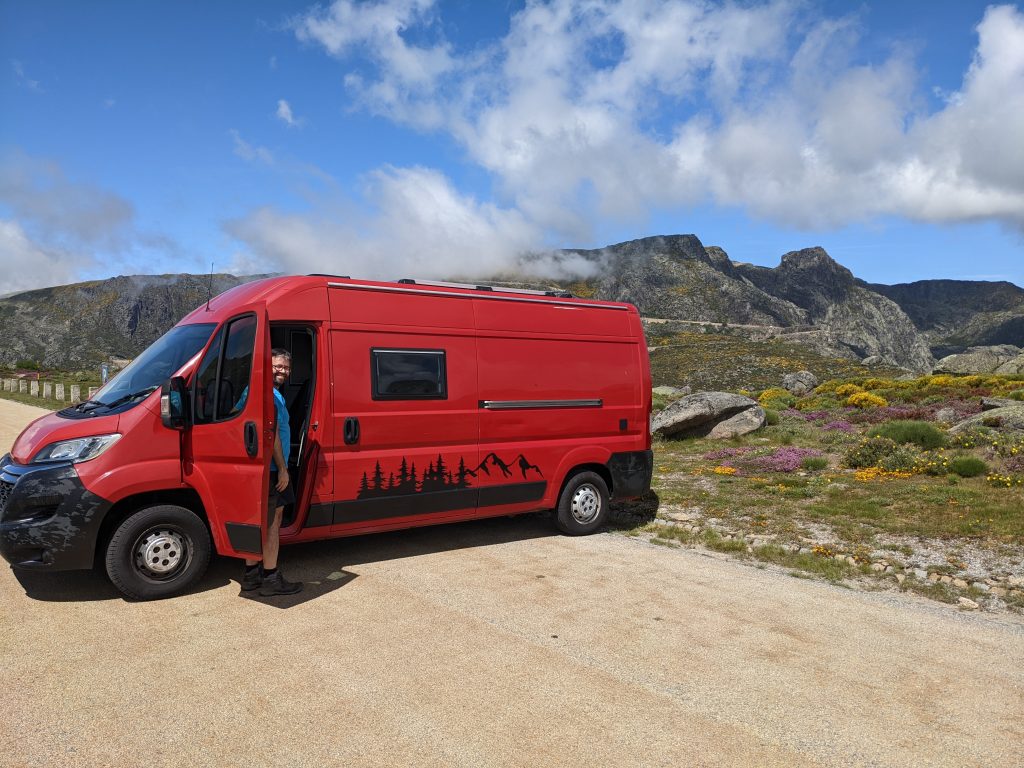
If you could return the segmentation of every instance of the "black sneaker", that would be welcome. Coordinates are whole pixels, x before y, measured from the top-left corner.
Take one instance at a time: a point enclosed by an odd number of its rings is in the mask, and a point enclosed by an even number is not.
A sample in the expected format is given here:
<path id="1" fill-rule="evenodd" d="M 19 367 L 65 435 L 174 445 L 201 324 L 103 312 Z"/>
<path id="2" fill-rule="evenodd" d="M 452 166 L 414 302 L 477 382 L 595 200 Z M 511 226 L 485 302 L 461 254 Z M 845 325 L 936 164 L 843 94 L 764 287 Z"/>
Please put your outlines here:
<path id="1" fill-rule="evenodd" d="M 260 587 L 263 582 L 263 570 L 261 565 L 253 569 L 246 569 L 241 580 L 241 591 L 251 591 Z"/>
<path id="2" fill-rule="evenodd" d="M 272 575 L 263 577 L 260 596 L 288 595 L 297 593 L 302 590 L 303 586 L 302 582 L 290 582 L 284 579 L 280 571 L 278 571 Z"/>

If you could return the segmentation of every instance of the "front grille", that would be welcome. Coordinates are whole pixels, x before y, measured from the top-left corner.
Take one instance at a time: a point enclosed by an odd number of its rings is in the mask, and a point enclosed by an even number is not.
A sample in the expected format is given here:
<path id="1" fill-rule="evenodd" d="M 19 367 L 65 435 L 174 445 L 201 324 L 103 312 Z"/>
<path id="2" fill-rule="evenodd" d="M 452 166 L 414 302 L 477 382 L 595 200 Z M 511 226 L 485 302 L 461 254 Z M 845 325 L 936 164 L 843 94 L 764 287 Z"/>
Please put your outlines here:
<path id="1" fill-rule="evenodd" d="M 0 480 L 0 516 L 1 518 L 9 498 L 13 491 L 14 485 L 15 484 Z"/>

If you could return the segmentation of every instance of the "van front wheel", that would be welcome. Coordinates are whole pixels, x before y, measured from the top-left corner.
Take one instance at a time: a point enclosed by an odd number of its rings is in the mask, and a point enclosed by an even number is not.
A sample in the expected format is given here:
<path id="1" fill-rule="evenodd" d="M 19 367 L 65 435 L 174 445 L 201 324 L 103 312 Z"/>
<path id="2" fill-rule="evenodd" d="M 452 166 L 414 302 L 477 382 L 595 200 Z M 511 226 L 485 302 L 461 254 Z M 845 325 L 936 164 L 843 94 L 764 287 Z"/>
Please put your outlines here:
<path id="1" fill-rule="evenodd" d="M 560 496 L 555 516 L 557 527 L 563 532 L 570 535 L 583 535 L 593 533 L 605 524 L 608 516 L 609 502 L 609 494 L 606 482 L 601 476 L 593 472 L 580 472 L 569 479 Z"/>
<path id="2" fill-rule="evenodd" d="M 128 597 L 141 600 L 147 600 L 170 596 L 184 591 L 197 582 L 206 570 L 211 554 L 211 545 L 209 533 L 203 521 L 189 509 L 172 505 L 160 505 L 143 509 L 131 515 L 117 527 L 107 547 L 105 561 L 107 573 L 113 584 Z"/>

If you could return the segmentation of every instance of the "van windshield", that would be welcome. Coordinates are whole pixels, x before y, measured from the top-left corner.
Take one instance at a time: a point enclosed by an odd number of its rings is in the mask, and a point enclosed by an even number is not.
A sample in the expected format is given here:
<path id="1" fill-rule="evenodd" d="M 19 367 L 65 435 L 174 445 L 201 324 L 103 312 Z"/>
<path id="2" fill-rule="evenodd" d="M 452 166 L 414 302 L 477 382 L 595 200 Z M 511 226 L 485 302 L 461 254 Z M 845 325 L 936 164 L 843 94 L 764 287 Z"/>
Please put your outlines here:
<path id="1" fill-rule="evenodd" d="M 100 410 L 105 412 L 122 406 L 130 407 L 158 388 L 206 345 L 216 325 L 211 323 L 174 326 L 136 358 L 87 401 L 76 407 L 80 411 Z"/>

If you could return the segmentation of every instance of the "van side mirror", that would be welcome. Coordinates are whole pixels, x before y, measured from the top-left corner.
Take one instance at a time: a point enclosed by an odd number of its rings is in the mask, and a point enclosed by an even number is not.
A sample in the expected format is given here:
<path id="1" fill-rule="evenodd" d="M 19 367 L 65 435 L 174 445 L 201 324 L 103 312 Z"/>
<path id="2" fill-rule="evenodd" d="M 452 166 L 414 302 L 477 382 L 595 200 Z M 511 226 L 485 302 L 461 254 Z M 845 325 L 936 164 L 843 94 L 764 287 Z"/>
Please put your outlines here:
<path id="1" fill-rule="evenodd" d="M 173 377 L 163 383 L 161 388 L 160 409 L 162 423 L 165 427 L 176 430 L 183 430 L 187 428 L 189 409 L 185 406 L 189 402 L 187 386 L 183 377 Z"/>

